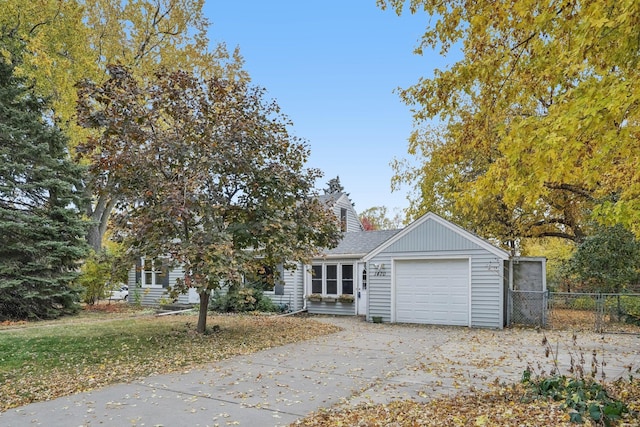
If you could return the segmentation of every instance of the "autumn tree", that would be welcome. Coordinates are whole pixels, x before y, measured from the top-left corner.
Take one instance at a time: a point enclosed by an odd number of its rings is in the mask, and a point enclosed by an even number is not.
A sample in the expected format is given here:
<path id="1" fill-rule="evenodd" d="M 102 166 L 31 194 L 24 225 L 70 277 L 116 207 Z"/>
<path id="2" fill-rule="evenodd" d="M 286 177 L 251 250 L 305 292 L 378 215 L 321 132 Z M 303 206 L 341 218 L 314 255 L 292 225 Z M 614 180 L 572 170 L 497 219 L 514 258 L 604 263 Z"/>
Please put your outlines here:
<path id="1" fill-rule="evenodd" d="M 197 331 L 205 332 L 207 308 L 211 291 L 225 284 L 239 283 L 244 275 L 254 275 L 266 266 L 306 260 L 321 247 L 333 247 L 340 235 L 336 217 L 313 197 L 313 183 L 320 175 L 318 170 L 303 168 L 309 154 L 306 145 L 288 134 L 289 123 L 276 104 L 265 101 L 263 90 L 249 86 L 243 81 L 218 78 L 203 80 L 188 72 L 158 73 L 153 81 L 143 84 L 137 81 L 125 67 L 109 68 L 110 79 L 102 85 L 86 82 L 81 86 L 79 114 L 82 125 L 102 130 L 77 148 L 90 162 L 94 175 L 116 174 L 122 201 L 116 223 L 119 232 L 139 255 L 151 257 L 168 256 L 185 270 L 185 279 L 175 291 L 196 288 L 200 296 L 200 312 Z"/>
<path id="2" fill-rule="evenodd" d="M 576 250 L 564 265 L 565 278 L 576 285 L 571 288 L 594 292 L 613 292 L 618 293 L 629 289 L 630 285 L 636 282 L 640 277 L 640 242 L 631 232 L 620 225 L 612 227 L 598 227 L 596 231 L 578 246 Z"/>
<path id="3" fill-rule="evenodd" d="M 79 262 L 86 252 L 83 236 L 87 226 L 78 210 L 81 200 L 77 189 L 85 170 L 70 161 L 65 135 L 45 117 L 46 102 L 31 91 L 30 82 L 15 75 L 15 66 L 21 62 L 23 45 L 15 40 L 7 37 L 0 37 L 0 234 L 2 241 L 0 248 L 0 319 L 33 319 L 54 318 L 77 309 L 77 294 L 72 285 Z"/>
<path id="4" fill-rule="evenodd" d="M 359 213 L 359 217 L 366 231 L 379 230 L 387 230 L 401 228 L 402 226 L 402 220 L 401 216 L 398 212 L 391 218 L 389 217 L 388 208 L 385 206 L 377 206 L 366 209 Z"/>
<path id="5" fill-rule="evenodd" d="M 399 15 L 405 11 L 430 14 L 431 22 L 416 49 L 417 54 L 437 48 L 443 56 L 460 49 L 463 58 L 443 70 L 435 69 L 433 75 L 400 92 L 402 99 L 415 107 L 416 129 L 411 137 L 409 152 L 420 159 L 419 167 L 396 161 L 395 184 L 411 183 L 416 189 L 411 211 L 413 217 L 429 209 L 446 216 L 457 216 L 457 222 L 509 244 L 522 237 L 561 237 L 580 243 L 589 234 L 591 219 L 609 224 L 623 223 L 640 235 L 640 147 L 639 138 L 640 76 L 638 40 L 640 24 L 640 3 L 634 0 L 562 1 L 487 1 L 377 0 L 381 8 L 392 7 Z"/>
<path id="6" fill-rule="evenodd" d="M 19 72 L 33 80 L 37 92 L 52 99 L 52 115 L 70 138 L 71 148 L 88 137 L 88 130 L 77 126 L 75 121 L 76 83 L 83 79 L 99 82 L 105 81 L 107 64 L 121 64 L 129 67 L 137 79 L 143 80 L 161 69 L 173 70 L 182 69 L 195 70 L 204 77 L 218 76 L 249 78 L 242 69 L 243 63 L 238 51 L 228 52 L 224 45 L 219 45 L 210 51 L 207 33 L 209 24 L 202 11 L 204 0 L 147 0 L 133 1 L 107 0 L 44 0 L 40 1 L 4 0 L 0 9 L 0 32 L 16 37 L 23 41 L 29 53 L 19 68 Z M 86 196 L 85 214 L 93 221 L 86 238 L 95 251 L 100 251 L 111 213 L 119 198 L 118 183 L 110 176 L 92 176 L 83 183 Z"/>

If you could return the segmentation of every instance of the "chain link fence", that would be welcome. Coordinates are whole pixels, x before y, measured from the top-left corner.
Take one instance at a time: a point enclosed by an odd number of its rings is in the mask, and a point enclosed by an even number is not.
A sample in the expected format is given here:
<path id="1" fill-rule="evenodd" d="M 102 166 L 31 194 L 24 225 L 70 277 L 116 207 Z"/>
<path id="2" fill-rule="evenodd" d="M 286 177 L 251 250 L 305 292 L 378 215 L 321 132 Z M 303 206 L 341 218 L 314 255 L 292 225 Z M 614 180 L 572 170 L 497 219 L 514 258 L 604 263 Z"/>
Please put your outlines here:
<path id="1" fill-rule="evenodd" d="M 548 322 L 548 291 L 543 291 L 510 290 L 509 295 L 509 315 L 508 323 L 511 325 L 531 326 L 540 327 L 546 327 Z"/>
<path id="2" fill-rule="evenodd" d="M 623 332 L 640 333 L 640 294 L 592 293 L 574 293 L 535 291 L 509 290 L 508 325 L 514 325 L 558 329 L 586 330 L 600 332 Z"/>
<path id="3" fill-rule="evenodd" d="M 574 293 L 552 292 L 549 298 L 549 328 L 556 329 L 594 330 L 598 332 L 640 332 L 640 294 L 600 293 Z"/>

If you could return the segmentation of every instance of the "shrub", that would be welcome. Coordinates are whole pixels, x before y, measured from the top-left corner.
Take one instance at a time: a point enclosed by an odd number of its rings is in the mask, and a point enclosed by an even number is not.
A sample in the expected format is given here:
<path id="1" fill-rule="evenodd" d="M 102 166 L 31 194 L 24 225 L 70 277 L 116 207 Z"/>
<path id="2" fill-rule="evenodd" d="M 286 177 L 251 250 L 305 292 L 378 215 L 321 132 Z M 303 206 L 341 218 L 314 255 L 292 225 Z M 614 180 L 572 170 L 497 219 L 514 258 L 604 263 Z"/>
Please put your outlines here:
<path id="1" fill-rule="evenodd" d="M 640 296 L 634 296 L 622 295 L 611 298 L 607 298 L 606 303 L 607 312 L 616 314 L 619 320 L 623 320 L 629 323 L 638 324 L 640 321 Z"/>
<path id="2" fill-rule="evenodd" d="M 609 227 L 598 227 L 595 232 L 579 245 L 577 249 L 563 267 L 563 275 L 566 280 L 575 284 L 582 284 L 585 290 L 621 293 L 631 284 L 638 280 L 638 270 L 640 270 L 640 242 L 631 231 L 620 225 Z"/>
<path id="3" fill-rule="evenodd" d="M 523 374 L 522 381 L 532 393 L 534 399 L 541 397 L 562 403 L 563 408 L 568 409 L 571 422 L 582 423 L 589 419 L 596 425 L 612 426 L 626 414 L 630 412 L 629 407 L 622 401 L 610 396 L 604 384 L 605 374 L 602 370 L 604 364 L 598 361 L 596 351 L 592 353 L 591 368 L 588 373 L 585 365 L 587 362 L 581 350 L 578 355 L 569 349 L 571 364 L 569 370 L 570 376 L 561 374 L 558 363 L 558 346 L 554 349 L 545 334 L 542 343 L 546 357 L 550 358 L 552 366 L 549 375 L 540 375 L 533 379 L 531 366 L 527 368 Z M 577 337 L 574 333 L 573 340 L 573 347 L 577 345 Z M 598 373 L 602 377 L 601 381 L 595 380 Z"/>
<path id="4" fill-rule="evenodd" d="M 121 282 L 126 282 L 127 278 L 127 269 L 126 264 L 119 253 L 120 249 L 116 247 L 112 250 L 106 249 L 99 252 L 92 252 L 83 265 L 79 276 L 76 282 L 82 287 L 83 293 L 83 301 L 88 304 L 93 304 L 98 300 L 107 296 L 108 292 L 117 288 Z"/>
<path id="5" fill-rule="evenodd" d="M 262 312 L 278 312 L 282 311 L 281 307 L 273 303 L 273 302 L 270 298 L 262 296 L 262 298 L 258 301 L 256 306 L 256 310 Z"/>
<path id="6" fill-rule="evenodd" d="M 83 291 L 82 298 L 85 303 L 92 305 L 100 299 L 105 297 L 107 290 L 107 283 L 110 277 L 111 263 L 107 254 L 103 252 L 95 253 L 94 251 L 86 260 L 81 269 L 81 273 L 78 278 L 78 282 L 82 287 Z"/>
<path id="7" fill-rule="evenodd" d="M 624 402 L 611 398 L 602 384 L 592 379 L 585 379 L 569 377 L 562 375 L 556 375 L 531 381 L 530 374 L 526 370 L 523 380 L 530 388 L 536 396 L 547 398 L 556 401 L 564 401 L 562 406 L 569 410 L 570 422 L 582 423 L 589 418 L 598 425 L 610 426 L 616 421 L 621 419 L 623 415 L 629 411 Z"/>
<path id="8" fill-rule="evenodd" d="M 574 299 L 571 303 L 571 308 L 578 310 L 587 310 L 591 311 L 595 310 L 596 306 L 596 300 L 595 296 L 582 296 Z"/>
<path id="9" fill-rule="evenodd" d="M 216 291 L 212 297 L 209 306 L 210 310 L 218 312 L 233 312 L 238 313 L 255 311 L 268 312 L 276 312 L 280 310 L 268 297 L 264 296 L 262 290 L 252 287 L 246 287 L 230 286 L 227 292 L 223 293 Z"/>

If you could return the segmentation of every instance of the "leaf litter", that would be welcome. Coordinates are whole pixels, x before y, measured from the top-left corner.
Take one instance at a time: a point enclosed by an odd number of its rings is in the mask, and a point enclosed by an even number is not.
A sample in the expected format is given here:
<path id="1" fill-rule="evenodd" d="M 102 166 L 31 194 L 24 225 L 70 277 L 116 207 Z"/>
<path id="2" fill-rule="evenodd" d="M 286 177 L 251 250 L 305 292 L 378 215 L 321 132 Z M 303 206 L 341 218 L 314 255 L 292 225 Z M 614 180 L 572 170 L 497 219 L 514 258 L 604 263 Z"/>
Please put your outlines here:
<path id="1" fill-rule="evenodd" d="M 11 325 L 0 333 L 0 348 L 7 351 L 26 346 L 27 360 L 19 366 L 8 366 L 4 358 L 0 358 L 0 412 L 28 404 L 92 390 L 111 384 L 129 382 L 151 375 L 188 371 L 221 360 L 308 339 L 338 331 L 339 327 L 302 317 L 295 318 L 266 315 L 212 315 L 208 321 L 211 333 L 203 335 L 195 333 L 196 315 L 158 317 L 147 314 L 124 318 L 116 314 L 109 317 L 100 316 L 82 321 L 68 319 L 58 325 L 53 321 L 46 324 Z M 91 349 L 74 355 L 66 354 L 63 348 L 58 354 L 54 348 L 28 350 L 34 334 L 40 339 L 64 335 L 63 342 L 73 341 L 79 349 L 88 340 L 96 340 Z M 58 361 L 55 367 L 45 362 L 52 358 Z M 101 336 L 102 327 L 108 330 Z"/>
<path id="2" fill-rule="evenodd" d="M 588 337 L 587 342 L 601 342 L 598 349 L 581 348 L 574 333 L 572 339 L 567 339 L 565 332 L 550 332 L 552 342 L 562 342 L 563 354 L 557 354 L 557 343 L 554 351 L 549 352 L 545 345 L 547 338 L 533 346 L 529 344 L 543 335 L 539 331 L 515 329 L 500 331 L 470 329 L 460 331 L 465 337 L 461 340 L 454 340 L 439 347 L 437 352 L 424 352 L 414 366 L 407 366 L 407 370 L 431 379 L 415 396 L 396 398 L 388 402 L 363 401 L 359 399 L 316 411 L 290 425 L 310 427 L 394 427 L 443 426 L 447 427 L 470 426 L 573 426 L 571 411 L 562 402 L 537 396 L 524 384 L 518 381 L 526 368 L 535 362 L 536 377 L 545 377 L 560 369 L 576 374 L 576 365 L 583 364 L 582 372 L 595 381 L 602 381 L 610 397 L 624 402 L 629 410 L 622 418 L 609 424 L 602 422 L 590 425 L 640 426 L 640 368 L 628 366 L 622 371 L 616 371 L 617 380 L 609 380 L 602 370 L 607 366 L 605 359 L 614 359 L 621 355 L 616 347 L 611 346 L 607 337 Z M 387 383 L 384 389 L 374 388 L 366 391 L 367 395 L 384 394 L 395 385 Z M 504 348 L 520 348 L 517 354 L 504 354 Z M 539 359 L 546 353 L 547 367 Z M 627 340 L 637 341 L 638 336 L 628 336 Z M 583 357 L 585 352 L 593 359 Z"/>

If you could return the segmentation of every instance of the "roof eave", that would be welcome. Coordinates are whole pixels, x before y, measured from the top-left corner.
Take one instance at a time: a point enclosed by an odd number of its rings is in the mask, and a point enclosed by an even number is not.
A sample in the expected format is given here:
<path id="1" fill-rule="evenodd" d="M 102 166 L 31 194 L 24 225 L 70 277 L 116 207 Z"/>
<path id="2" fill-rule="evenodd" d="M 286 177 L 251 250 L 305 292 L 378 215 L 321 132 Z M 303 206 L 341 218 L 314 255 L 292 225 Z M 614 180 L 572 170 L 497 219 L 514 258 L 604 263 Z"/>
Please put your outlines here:
<path id="1" fill-rule="evenodd" d="M 368 253 L 358 253 L 356 254 L 328 254 L 317 256 L 313 258 L 314 260 L 325 259 L 360 259 L 364 257 Z"/>

